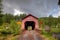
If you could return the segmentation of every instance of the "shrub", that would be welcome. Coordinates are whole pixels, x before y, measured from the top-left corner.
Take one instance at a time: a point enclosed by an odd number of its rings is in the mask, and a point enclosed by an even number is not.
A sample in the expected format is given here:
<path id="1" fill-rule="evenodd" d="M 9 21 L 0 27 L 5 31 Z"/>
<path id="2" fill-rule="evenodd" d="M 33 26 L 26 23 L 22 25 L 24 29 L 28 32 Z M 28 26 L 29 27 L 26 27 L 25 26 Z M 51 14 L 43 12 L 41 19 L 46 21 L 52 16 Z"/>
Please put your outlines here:
<path id="1" fill-rule="evenodd" d="M 17 25 L 15 20 L 12 20 L 10 24 L 6 23 L 3 24 L 0 28 L 0 33 L 4 35 L 8 35 L 11 34 L 15 35 L 19 33 L 20 31 L 20 26 Z"/>

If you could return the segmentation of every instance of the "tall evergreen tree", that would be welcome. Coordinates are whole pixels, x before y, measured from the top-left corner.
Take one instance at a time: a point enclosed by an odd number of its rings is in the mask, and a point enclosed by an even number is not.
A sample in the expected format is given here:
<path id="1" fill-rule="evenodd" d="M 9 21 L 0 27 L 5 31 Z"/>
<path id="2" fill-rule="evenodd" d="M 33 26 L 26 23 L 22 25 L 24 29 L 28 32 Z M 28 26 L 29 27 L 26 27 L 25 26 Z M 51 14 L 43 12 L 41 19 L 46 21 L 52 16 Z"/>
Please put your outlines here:
<path id="1" fill-rule="evenodd" d="M 3 15 L 2 13 L 3 11 L 3 6 L 2 1 L 4 0 L 0 0 L 0 17 L 4 16 Z"/>
<path id="2" fill-rule="evenodd" d="M 3 10 L 2 12 L 3 7 L 2 2 L 4 0 L 0 0 L 0 24 L 1 26 L 3 22 L 2 19 L 3 13 L 2 15 Z"/>
<path id="3" fill-rule="evenodd" d="M 0 15 L 2 12 L 3 6 L 2 8 L 3 4 L 2 6 L 2 0 L 0 0 Z"/>

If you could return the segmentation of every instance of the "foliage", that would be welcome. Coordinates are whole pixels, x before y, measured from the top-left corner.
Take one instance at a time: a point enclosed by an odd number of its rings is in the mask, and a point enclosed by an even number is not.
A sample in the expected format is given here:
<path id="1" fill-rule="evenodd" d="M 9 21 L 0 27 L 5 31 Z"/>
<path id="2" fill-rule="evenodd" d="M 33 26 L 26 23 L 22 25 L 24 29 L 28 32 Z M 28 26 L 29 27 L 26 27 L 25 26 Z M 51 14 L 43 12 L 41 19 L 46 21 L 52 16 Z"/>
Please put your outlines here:
<path id="1" fill-rule="evenodd" d="M 0 15 L 2 12 L 2 8 L 3 10 L 2 6 L 3 8 L 2 1 L 4 0 L 0 0 Z"/>
<path id="2" fill-rule="evenodd" d="M 60 33 L 60 28 L 51 28 L 51 32 L 54 33 Z"/>
<path id="3" fill-rule="evenodd" d="M 20 26 L 17 25 L 16 21 L 12 21 L 10 25 L 11 29 L 11 32 L 14 34 L 18 34 L 20 30 Z"/>
<path id="4" fill-rule="evenodd" d="M 55 33 L 60 34 L 60 18 L 55 18 L 51 16 L 47 17 L 43 17 L 38 19 L 39 21 L 39 23 L 42 19 L 43 23 L 42 25 L 40 24 L 40 28 L 42 26 L 42 34 L 46 36 L 48 39 L 49 40 L 57 40 L 52 37 L 52 33 Z M 50 32 L 47 32 L 45 29 L 45 27 L 46 25 L 50 27 Z"/>
<path id="5" fill-rule="evenodd" d="M 42 20 L 45 26 L 46 25 L 47 25 L 51 27 L 53 24 L 55 26 L 60 23 L 60 18 L 56 18 L 50 17 L 42 17 L 44 18 L 39 18 L 39 21 Z"/>
<path id="6" fill-rule="evenodd" d="M 0 29 L 1 34 L 9 35 L 10 34 L 16 35 L 17 34 L 20 32 L 20 27 L 17 25 L 15 20 L 13 20 L 13 22 L 12 20 L 10 24 L 6 23 L 1 26 Z"/>
<path id="7" fill-rule="evenodd" d="M 6 23 L 10 23 L 11 20 L 13 20 L 13 15 L 9 14 L 5 14 L 2 18 L 3 22 Z"/>
<path id="8" fill-rule="evenodd" d="M 53 37 L 52 38 L 52 33 L 50 32 L 48 32 L 44 30 L 42 30 L 42 33 L 46 39 L 44 40 L 58 40 L 56 39 Z"/>
<path id="9" fill-rule="evenodd" d="M 2 19 L 2 15 L 3 17 L 2 11 L 3 7 L 2 9 L 2 0 L 0 0 L 0 24 L 1 26 L 3 22 Z"/>
<path id="10" fill-rule="evenodd" d="M 25 14 L 20 14 L 20 16 L 16 15 L 14 18 L 16 19 L 14 20 L 21 20 L 27 15 Z"/>
<path id="11" fill-rule="evenodd" d="M 0 14 L 0 25 L 2 25 L 4 23 L 11 23 L 11 20 L 21 21 L 23 17 L 24 18 L 26 15 L 27 14 L 22 14 L 19 16 L 17 15 L 15 16 L 11 14 L 7 13 L 5 14 Z"/>

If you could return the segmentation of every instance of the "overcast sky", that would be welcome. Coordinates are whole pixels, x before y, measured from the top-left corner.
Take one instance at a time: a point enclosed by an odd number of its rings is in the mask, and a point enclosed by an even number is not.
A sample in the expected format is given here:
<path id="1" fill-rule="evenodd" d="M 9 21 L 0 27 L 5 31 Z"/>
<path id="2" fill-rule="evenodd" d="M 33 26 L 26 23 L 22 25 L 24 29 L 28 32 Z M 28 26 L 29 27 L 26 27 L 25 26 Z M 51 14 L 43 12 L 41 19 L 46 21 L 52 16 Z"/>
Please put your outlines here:
<path id="1" fill-rule="evenodd" d="M 27 14 L 31 14 L 36 16 L 37 17 L 45 17 L 51 15 L 56 16 L 60 16 L 60 10 L 59 12 L 60 8 L 59 10 L 57 3 L 58 3 L 58 0 L 4 0 L 3 2 L 4 8 L 4 12 L 10 13 L 13 14 L 18 14 L 22 12 L 25 12 Z"/>

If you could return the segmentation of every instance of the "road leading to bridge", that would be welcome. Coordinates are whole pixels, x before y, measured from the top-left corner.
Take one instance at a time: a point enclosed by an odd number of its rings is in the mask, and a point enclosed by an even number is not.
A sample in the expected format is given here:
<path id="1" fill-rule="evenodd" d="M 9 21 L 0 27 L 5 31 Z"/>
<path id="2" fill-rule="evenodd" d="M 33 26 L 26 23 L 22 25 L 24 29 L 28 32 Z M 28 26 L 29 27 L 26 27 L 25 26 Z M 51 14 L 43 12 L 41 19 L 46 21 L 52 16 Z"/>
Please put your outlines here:
<path id="1" fill-rule="evenodd" d="M 19 37 L 17 40 L 43 40 L 43 39 L 39 34 L 38 32 L 32 30 L 30 31 L 26 31 L 20 36 Z"/>

